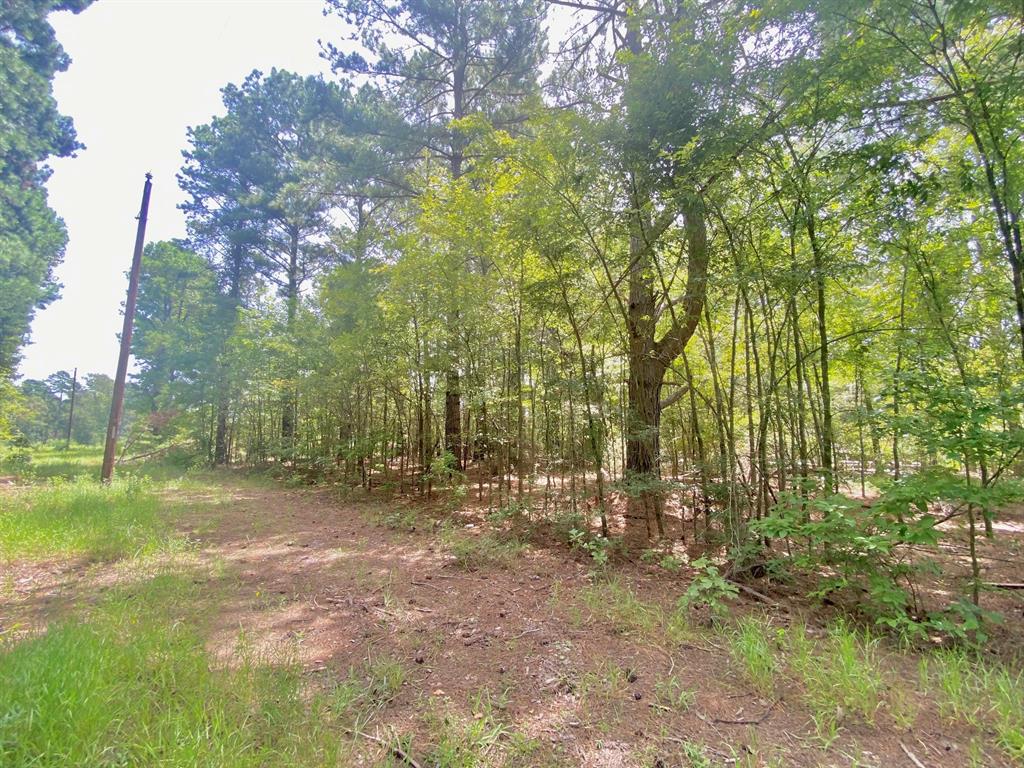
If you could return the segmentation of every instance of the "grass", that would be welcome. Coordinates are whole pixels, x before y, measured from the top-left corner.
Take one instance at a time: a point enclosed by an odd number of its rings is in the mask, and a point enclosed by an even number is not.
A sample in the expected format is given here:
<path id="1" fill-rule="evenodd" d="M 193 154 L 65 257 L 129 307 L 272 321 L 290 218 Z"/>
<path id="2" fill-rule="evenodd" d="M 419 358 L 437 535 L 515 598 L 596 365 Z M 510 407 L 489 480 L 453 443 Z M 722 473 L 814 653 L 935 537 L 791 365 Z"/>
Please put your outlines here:
<path id="1" fill-rule="evenodd" d="M 84 476 L 99 477 L 103 452 L 103 447 L 75 445 L 65 448 L 63 443 L 35 446 L 31 450 L 19 449 L 12 449 L 0 461 L 0 474 L 9 473 L 25 479 L 45 479 L 57 477 L 68 479 Z"/>
<path id="2" fill-rule="evenodd" d="M 769 696 L 775 691 L 775 679 L 778 666 L 772 639 L 776 633 L 767 621 L 751 617 L 745 617 L 739 621 L 735 630 L 728 636 L 728 648 L 733 661 L 741 670 L 754 689 L 763 696 Z"/>
<path id="3" fill-rule="evenodd" d="M 59 766 L 137 765 L 202 766 L 345 765 L 347 745 L 332 727 L 323 697 L 305 698 L 299 669 L 284 659 L 271 664 L 244 654 L 232 668 L 213 667 L 193 618 L 183 613 L 195 605 L 196 589 L 191 580 L 179 575 L 161 575 L 138 588 L 120 590 L 105 601 L 88 621 L 54 626 L 43 636 L 22 642 L 0 653 L 0 764 L 11 768 Z"/>
<path id="4" fill-rule="evenodd" d="M 636 633 L 643 635 L 650 634 L 660 626 L 662 619 L 660 607 L 642 601 L 632 589 L 617 578 L 599 580 L 583 589 L 580 594 L 582 602 L 595 618 L 601 619 L 616 631 L 622 634 Z"/>
<path id="5" fill-rule="evenodd" d="M 149 553 L 171 545 L 172 540 L 166 515 L 161 514 L 160 502 L 150 483 L 131 477 L 117 479 L 109 486 L 83 476 L 71 481 L 54 480 L 45 485 L 33 486 L 0 496 L 0 561 L 23 557 L 85 555 L 94 559 L 111 560 L 137 554 Z"/>
<path id="6" fill-rule="evenodd" d="M 874 724 L 876 714 L 883 703 L 886 681 L 880 663 L 877 639 L 849 628 L 842 622 L 828 629 L 827 637 L 819 643 L 810 638 L 802 625 L 795 625 L 785 636 L 791 650 L 790 663 L 802 686 L 805 702 L 811 710 L 811 716 L 820 738 L 828 744 L 834 739 L 842 722 L 850 716 L 859 717 L 868 724 Z"/>
<path id="7" fill-rule="evenodd" d="M 467 570 L 473 570 L 484 567 L 512 568 L 522 557 L 527 548 L 526 543 L 513 539 L 506 539 L 494 533 L 471 534 L 462 532 L 450 527 L 445 527 L 442 531 L 442 543 L 453 557 L 455 566 Z"/>
<path id="8" fill-rule="evenodd" d="M 695 693 L 686 687 L 682 683 L 675 675 L 657 680 L 654 686 L 655 702 L 662 707 L 677 712 L 685 712 L 691 709 L 695 701 Z"/>
<path id="9" fill-rule="evenodd" d="M 998 745 L 1014 760 L 1024 762 L 1024 672 L 1013 672 L 1003 666 L 990 664 L 963 651 L 946 651 L 922 660 L 922 684 L 937 695 L 941 715 L 952 721 L 963 721 L 980 730 L 990 728 L 994 731 Z"/>

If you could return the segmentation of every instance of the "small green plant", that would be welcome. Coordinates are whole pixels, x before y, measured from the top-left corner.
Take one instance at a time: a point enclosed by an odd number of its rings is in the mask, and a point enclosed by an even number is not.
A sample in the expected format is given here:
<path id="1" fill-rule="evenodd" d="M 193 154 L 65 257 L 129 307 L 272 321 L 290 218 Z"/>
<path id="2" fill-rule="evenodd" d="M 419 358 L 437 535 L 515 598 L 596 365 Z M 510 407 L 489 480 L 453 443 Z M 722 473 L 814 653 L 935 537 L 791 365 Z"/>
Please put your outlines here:
<path id="1" fill-rule="evenodd" d="M 10 473 L 24 479 L 31 478 L 34 474 L 33 457 L 32 453 L 29 449 L 22 447 L 13 447 L 6 452 L 0 459 L 0 470 L 6 473 Z"/>
<path id="2" fill-rule="evenodd" d="M 695 699 L 695 695 L 693 691 L 686 688 L 675 675 L 659 680 L 655 683 L 654 690 L 656 702 L 661 706 L 677 712 L 685 712 L 693 706 Z"/>
<path id="3" fill-rule="evenodd" d="M 632 632 L 648 635 L 659 627 L 661 620 L 661 613 L 656 606 L 646 603 L 639 598 L 634 591 L 617 578 L 612 578 L 607 580 L 600 580 L 582 590 L 580 598 L 593 615 L 608 623 L 614 631 L 625 634 Z"/>
<path id="4" fill-rule="evenodd" d="M 379 524 L 389 529 L 410 532 L 415 531 L 419 522 L 419 517 L 417 511 L 411 508 L 400 508 L 387 509 L 380 512 L 377 517 Z"/>
<path id="5" fill-rule="evenodd" d="M 442 541 L 454 560 L 454 564 L 460 568 L 471 570 L 489 566 L 493 567 L 510 568 L 517 562 L 526 548 L 525 544 L 517 540 L 504 538 L 492 533 L 469 533 L 447 526 L 442 532 Z"/>
<path id="6" fill-rule="evenodd" d="M 675 573 L 679 571 L 686 561 L 678 557 L 671 553 L 667 553 L 654 549 L 647 549 L 642 552 L 640 556 L 641 561 L 647 563 L 655 563 L 664 570 L 671 573 Z"/>
<path id="7" fill-rule="evenodd" d="M 501 739 L 508 731 L 507 726 L 495 718 L 488 706 L 483 710 L 474 712 L 472 718 L 463 718 L 450 711 L 439 713 L 430 708 L 425 718 L 434 743 L 425 759 L 428 765 L 444 766 L 448 768 L 481 768 L 491 764 L 489 754 L 498 746 Z"/>
<path id="8" fill-rule="evenodd" d="M 686 741 L 679 747 L 683 757 L 687 762 L 684 764 L 689 768 L 713 768 L 713 764 L 711 760 L 705 753 L 704 747 L 692 741 Z"/>
<path id="9" fill-rule="evenodd" d="M 588 531 L 572 528 L 569 533 L 572 548 L 588 553 L 599 570 L 606 568 L 609 563 L 609 554 L 612 550 L 614 545 L 611 539 L 593 535 Z"/>
<path id="10" fill-rule="evenodd" d="M 466 476 L 460 471 L 454 454 L 448 450 L 432 459 L 424 479 L 439 487 L 447 489 L 451 492 L 445 502 L 449 512 L 459 507 L 467 495 Z"/>
<path id="11" fill-rule="evenodd" d="M 493 525 L 500 526 L 510 523 L 515 523 L 522 519 L 530 516 L 531 511 L 531 507 L 528 501 L 522 501 L 515 499 L 511 499 L 505 506 L 495 509 L 487 515 L 487 521 Z"/>
<path id="12" fill-rule="evenodd" d="M 680 608 L 684 610 L 690 610 L 700 605 L 707 606 L 713 617 L 720 619 L 727 613 L 726 601 L 735 598 L 739 591 L 736 585 L 724 578 L 716 565 L 706 558 L 701 558 L 693 562 L 693 566 L 699 571 L 680 600 Z"/>

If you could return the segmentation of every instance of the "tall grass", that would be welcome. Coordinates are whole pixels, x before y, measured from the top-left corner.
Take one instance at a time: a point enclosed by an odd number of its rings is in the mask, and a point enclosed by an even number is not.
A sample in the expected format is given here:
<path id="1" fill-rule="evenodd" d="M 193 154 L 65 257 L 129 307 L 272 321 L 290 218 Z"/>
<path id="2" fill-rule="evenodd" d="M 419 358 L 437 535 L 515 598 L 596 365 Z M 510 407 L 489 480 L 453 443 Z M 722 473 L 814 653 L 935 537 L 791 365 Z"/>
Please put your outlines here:
<path id="1" fill-rule="evenodd" d="M 739 621 L 737 627 L 729 636 L 729 651 L 734 663 L 739 667 L 756 691 L 763 696 L 769 696 L 774 692 L 776 674 L 778 667 L 774 645 L 775 631 L 767 620 L 753 617 L 745 617 Z"/>
<path id="2" fill-rule="evenodd" d="M 859 717 L 865 723 L 874 724 L 875 717 L 884 700 L 886 681 L 879 654 L 877 639 L 851 628 L 842 622 L 830 627 L 826 638 L 820 642 L 813 642 L 802 625 L 796 625 L 789 630 L 786 637 L 790 650 L 790 665 L 801 683 L 805 702 L 809 708 L 819 736 L 828 744 L 834 738 L 842 722 L 849 716 Z"/>
<path id="3" fill-rule="evenodd" d="M 237 666 L 219 669 L 212 667 L 196 625 L 180 615 L 196 598 L 191 579 L 166 574 L 130 591 L 122 590 L 102 606 L 88 622 L 53 627 L 46 635 L 17 644 L 0 654 L 0 764 L 8 768 L 63 766 L 218 766 L 244 768 L 249 766 L 344 765 L 346 744 L 327 719 L 328 708 L 321 698 L 304 701 L 300 669 L 290 664 L 270 665 L 244 655 Z"/>
<path id="4" fill-rule="evenodd" d="M 0 473 L 16 475 L 24 479 L 73 478 L 82 476 L 99 477 L 103 452 L 102 446 L 73 445 L 67 448 L 61 443 L 36 445 L 30 449 L 10 449 L 0 459 Z"/>
<path id="5" fill-rule="evenodd" d="M 1024 672 L 1015 671 L 958 650 L 937 653 L 933 656 L 922 660 L 922 685 L 928 688 L 938 699 L 941 713 L 950 720 L 965 722 L 979 729 L 992 727 L 998 743 L 1014 760 L 1024 762 Z"/>
<path id="6" fill-rule="evenodd" d="M 160 512 L 159 500 L 147 482 L 131 477 L 116 480 L 108 486 L 81 476 L 71 481 L 54 480 L 45 485 L 33 486 L 0 494 L 0 561 L 23 557 L 62 555 L 85 555 L 91 558 L 107 560 L 155 551 L 169 542 L 167 519 Z"/>

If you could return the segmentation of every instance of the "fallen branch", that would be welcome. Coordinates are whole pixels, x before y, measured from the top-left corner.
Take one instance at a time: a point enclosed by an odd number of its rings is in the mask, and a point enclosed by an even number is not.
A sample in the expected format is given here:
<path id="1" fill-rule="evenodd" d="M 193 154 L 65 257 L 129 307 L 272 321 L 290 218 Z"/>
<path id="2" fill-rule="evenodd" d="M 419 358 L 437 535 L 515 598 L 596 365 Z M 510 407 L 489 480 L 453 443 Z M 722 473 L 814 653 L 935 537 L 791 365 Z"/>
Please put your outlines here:
<path id="1" fill-rule="evenodd" d="M 784 605 L 744 584 L 732 580 L 728 581 L 735 586 L 741 591 L 770 606 L 784 611 L 788 610 Z"/>
<path id="2" fill-rule="evenodd" d="M 735 719 L 723 718 L 713 718 L 714 722 L 721 724 L 750 725 L 760 725 L 768 718 L 781 699 L 776 699 L 758 718 L 739 718 Z"/>
<path id="3" fill-rule="evenodd" d="M 909 758 L 916 768 L 927 768 L 906 745 L 902 742 L 900 742 L 901 748 L 908 758 Z"/>

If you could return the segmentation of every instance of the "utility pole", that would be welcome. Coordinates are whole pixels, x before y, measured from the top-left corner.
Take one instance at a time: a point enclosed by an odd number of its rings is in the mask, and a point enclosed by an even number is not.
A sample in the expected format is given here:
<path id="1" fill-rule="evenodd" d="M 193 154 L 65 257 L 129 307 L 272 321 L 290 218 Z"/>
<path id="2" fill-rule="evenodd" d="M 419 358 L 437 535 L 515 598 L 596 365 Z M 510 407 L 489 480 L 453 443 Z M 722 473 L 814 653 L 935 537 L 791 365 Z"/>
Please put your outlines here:
<path id="1" fill-rule="evenodd" d="M 72 388 L 70 395 L 70 406 L 66 437 L 66 450 L 70 448 L 73 422 L 75 398 L 75 394 L 77 387 L 77 366 L 74 368 Z"/>
<path id="2" fill-rule="evenodd" d="M 123 409 L 128 360 L 130 352 L 134 318 L 140 276 L 142 255 L 151 189 L 152 174 L 146 173 L 129 281 L 128 292 L 125 307 L 118 365 L 113 390 L 113 395 L 105 443 L 105 448 L 101 476 L 103 482 L 110 482 L 113 472 L 117 441 Z"/>

